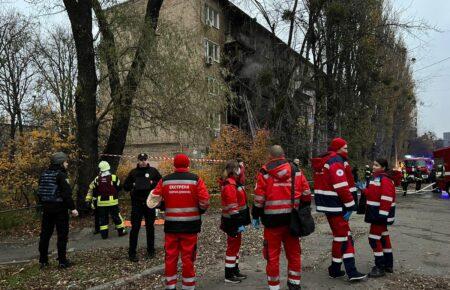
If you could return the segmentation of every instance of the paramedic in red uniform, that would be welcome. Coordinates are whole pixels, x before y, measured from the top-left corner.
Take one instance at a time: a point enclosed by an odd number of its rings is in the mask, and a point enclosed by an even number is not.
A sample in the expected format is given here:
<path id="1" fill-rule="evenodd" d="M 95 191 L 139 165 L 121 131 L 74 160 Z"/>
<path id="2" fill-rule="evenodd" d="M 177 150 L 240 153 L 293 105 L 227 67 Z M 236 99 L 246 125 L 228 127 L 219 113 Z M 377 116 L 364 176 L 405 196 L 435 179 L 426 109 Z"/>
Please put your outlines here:
<path id="1" fill-rule="evenodd" d="M 367 275 L 359 273 L 356 269 L 354 243 L 351 234 L 349 223 L 349 218 L 351 214 L 356 208 L 356 191 L 350 165 L 348 163 L 348 151 L 347 142 L 341 138 L 335 138 L 331 143 L 327 153 L 319 157 L 311 159 L 314 172 L 314 190 L 316 207 L 316 211 L 325 213 L 329 224 L 333 234 L 332 251 L 332 261 L 331 265 L 328 269 L 330 278 L 336 278 L 344 276 L 346 273 L 350 281 L 356 281 L 365 279 Z M 341 263 L 344 263 L 345 272 L 341 270 Z"/>
<path id="2" fill-rule="evenodd" d="M 375 264 L 368 276 L 374 278 L 384 276 L 386 272 L 393 273 L 393 259 L 392 248 L 387 226 L 394 224 L 395 214 L 395 203 L 396 199 L 395 188 L 395 176 L 389 171 L 387 160 L 379 158 L 373 164 L 373 170 L 374 178 L 370 182 L 369 187 L 363 190 L 363 194 L 367 197 L 366 205 L 365 222 L 370 223 L 369 242 L 374 254 Z"/>
<path id="3" fill-rule="evenodd" d="M 281 249 L 281 244 L 283 244 L 288 262 L 288 290 L 301 289 L 300 283 L 301 275 L 301 248 L 299 238 L 290 235 L 289 225 L 290 223 L 290 215 L 292 208 L 291 194 L 292 170 L 295 170 L 295 189 L 294 204 L 296 207 L 303 206 L 309 206 L 311 201 L 311 195 L 307 181 L 305 177 L 301 171 L 297 171 L 285 158 L 283 148 L 278 145 L 274 145 L 269 149 L 270 161 L 262 167 L 257 176 L 253 208 L 252 213 L 253 218 L 252 223 L 254 227 L 259 228 L 260 218 L 264 226 L 264 243 L 263 254 L 267 262 L 266 270 L 269 288 L 271 290 L 276 290 L 280 289 L 280 276 L 279 261 Z"/>
<path id="4" fill-rule="evenodd" d="M 166 289 L 176 289 L 177 279 L 177 265 L 179 257 L 181 254 L 182 268 L 182 289 L 195 289 L 195 272 L 194 263 L 196 258 L 197 240 L 197 236 L 201 229 L 201 215 L 206 211 L 209 206 L 209 194 L 203 180 L 195 174 L 189 172 L 190 161 L 187 155 L 179 154 L 174 157 L 174 163 L 175 171 L 161 179 L 154 190 L 152 190 L 147 200 L 148 207 L 155 208 L 160 202 L 164 202 L 165 210 L 165 221 L 164 225 L 165 239 L 165 271 Z"/>
<path id="5" fill-rule="evenodd" d="M 249 216 L 249 210 L 247 206 L 247 200 L 244 187 L 240 184 L 239 180 L 241 176 L 241 165 L 235 159 L 227 162 L 223 176 L 223 179 L 219 181 L 221 188 L 221 203 L 222 207 L 221 228 L 227 235 L 227 245 L 225 261 L 225 283 L 238 283 L 247 278 L 247 276 L 240 273 L 238 265 L 239 254 L 242 238 L 242 234 L 245 230 L 245 226 L 250 223 Z"/>

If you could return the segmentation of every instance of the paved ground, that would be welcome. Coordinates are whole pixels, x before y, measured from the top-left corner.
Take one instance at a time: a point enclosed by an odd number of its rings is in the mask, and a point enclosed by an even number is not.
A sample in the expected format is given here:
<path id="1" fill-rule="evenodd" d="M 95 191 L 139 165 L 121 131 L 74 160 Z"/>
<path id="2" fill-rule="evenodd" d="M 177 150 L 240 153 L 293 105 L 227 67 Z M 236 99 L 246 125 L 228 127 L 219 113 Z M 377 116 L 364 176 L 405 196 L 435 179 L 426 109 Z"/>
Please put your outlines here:
<path id="1" fill-rule="evenodd" d="M 357 289 L 362 287 L 376 289 L 398 288 L 406 276 L 413 276 L 417 275 L 430 276 L 450 277 L 450 200 L 439 199 L 437 194 L 428 192 L 421 195 L 410 195 L 405 198 L 398 196 L 398 207 L 396 224 L 390 227 L 390 231 L 393 244 L 396 273 L 380 279 L 370 279 L 366 282 L 351 284 L 343 279 L 329 279 L 326 270 L 330 262 L 329 251 L 331 240 L 328 227 L 324 222 L 319 224 L 316 233 L 302 241 L 303 247 L 303 267 L 302 289 Z M 266 289 L 265 262 L 260 256 L 244 256 L 241 260 L 242 271 L 249 275 L 249 279 L 237 285 L 224 285 L 223 280 L 223 265 L 219 265 L 205 274 L 206 279 L 200 280 L 198 289 L 219 290 L 232 288 L 245 290 Z M 352 231 L 356 237 L 357 264 L 361 272 L 368 272 L 372 266 L 373 259 L 370 247 L 367 240 L 368 225 L 363 222 L 362 216 L 352 216 L 351 221 Z M 284 270 L 282 277 L 282 284 L 285 288 L 286 277 Z M 283 258 L 281 269 L 286 268 L 286 263 Z"/>
<path id="2" fill-rule="evenodd" d="M 99 234 L 93 235 L 93 228 L 83 228 L 83 229 L 70 232 L 69 236 L 68 251 L 70 252 L 101 248 L 122 247 L 128 247 L 129 240 L 129 236 L 118 237 L 117 232 L 113 229 L 113 225 L 110 225 L 109 239 L 103 240 Z M 0 264 L 6 264 L 11 262 L 26 261 L 39 257 L 38 246 L 38 238 L 33 238 L 24 242 L 0 242 Z M 163 234 L 163 226 L 155 226 L 155 244 L 158 246 L 162 246 Z M 139 247 L 145 247 L 146 234 L 144 226 L 140 231 L 139 240 Z M 52 238 L 49 249 L 49 253 L 56 253 L 56 229 Z"/>

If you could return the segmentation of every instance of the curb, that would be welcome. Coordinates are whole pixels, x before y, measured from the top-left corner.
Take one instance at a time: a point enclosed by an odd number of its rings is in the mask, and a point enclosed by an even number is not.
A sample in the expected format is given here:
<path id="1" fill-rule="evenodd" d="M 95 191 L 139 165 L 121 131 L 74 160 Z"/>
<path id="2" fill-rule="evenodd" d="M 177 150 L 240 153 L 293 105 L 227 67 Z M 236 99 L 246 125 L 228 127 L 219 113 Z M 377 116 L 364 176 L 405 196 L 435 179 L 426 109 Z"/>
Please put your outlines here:
<path id="1" fill-rule="evenodd" d="M 89 288 L 87 289 L 90 290 L 101 290 L 110 289 L 126 285 L 127 284 L 134 281 L 145 277 L 148 276 L 159 273 L 164 271 L 164 264 L 163 264 L 156 266 L 143 271 L 143 272 L 134 275 L 130 277 L 117 279 L 118 280 L 113 281 L 100 285 Z"/>

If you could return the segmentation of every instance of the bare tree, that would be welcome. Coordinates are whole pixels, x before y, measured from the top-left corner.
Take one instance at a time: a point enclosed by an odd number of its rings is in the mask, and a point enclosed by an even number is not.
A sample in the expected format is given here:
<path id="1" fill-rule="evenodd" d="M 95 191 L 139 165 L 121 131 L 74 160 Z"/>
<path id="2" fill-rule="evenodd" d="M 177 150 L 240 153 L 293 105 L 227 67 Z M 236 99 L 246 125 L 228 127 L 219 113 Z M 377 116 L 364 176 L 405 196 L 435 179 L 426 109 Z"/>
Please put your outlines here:
<path id="1" fill-rule="evenodd" d="M 1 30 L 0 47 L 0 105 L 8 114 L 10 121 L 10 138 L 14 140 L 17 128 L 21 134 L 23 131 L 23 107 L 27 99 L 30 95 L 31 85 L 33 81 L 34 73 L 32 66 L 33 47 L 32 46 L 34 25 L 22 15 L 12 11 L 10 11 L 1 16 L 0 23 Z"/>
<path id="2" fill-rule="evenodd" d="M 58 26 L 53 28 L 37 40 L 35 45 L 36 49 L 36 53 L 33 58 L 36 67 L 38 71 L 38 84 L 37 89 L 41 95 L 47 95 L 51 106 L 55 103 L 58 113 L 58 119 L 54 120 L 61 133 L 65 135 L 75 133 L 75 94 L 77 74 L 76 51 L 75 44 L 71 33 L 61 26 Z"/>

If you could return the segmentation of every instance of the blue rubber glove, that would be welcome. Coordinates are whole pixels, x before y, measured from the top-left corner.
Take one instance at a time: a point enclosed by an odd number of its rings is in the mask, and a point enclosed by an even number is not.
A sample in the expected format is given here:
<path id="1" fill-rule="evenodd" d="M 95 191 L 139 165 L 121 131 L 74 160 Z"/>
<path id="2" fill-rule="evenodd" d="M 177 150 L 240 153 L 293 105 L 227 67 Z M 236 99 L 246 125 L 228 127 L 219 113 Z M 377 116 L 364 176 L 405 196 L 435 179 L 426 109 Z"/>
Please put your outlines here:
<path id="1" fill-rule="evenodd" d="M 349 211 L 345 213 L 343 217 L 347 222 L 351 216 L 353 212 L 351 211 Z"/>
<path id="2" fill-rule="evenodd" d="M 246 230 L 245 226 L 240 226 L 237 231 L 239 233 L 245 232 Z"/>
<path id="3" fill-rule="evenodd" d="M 260 219 L 252 219 L 252 224 L 253 228 L 258 229 L 260 229 Z"/>

